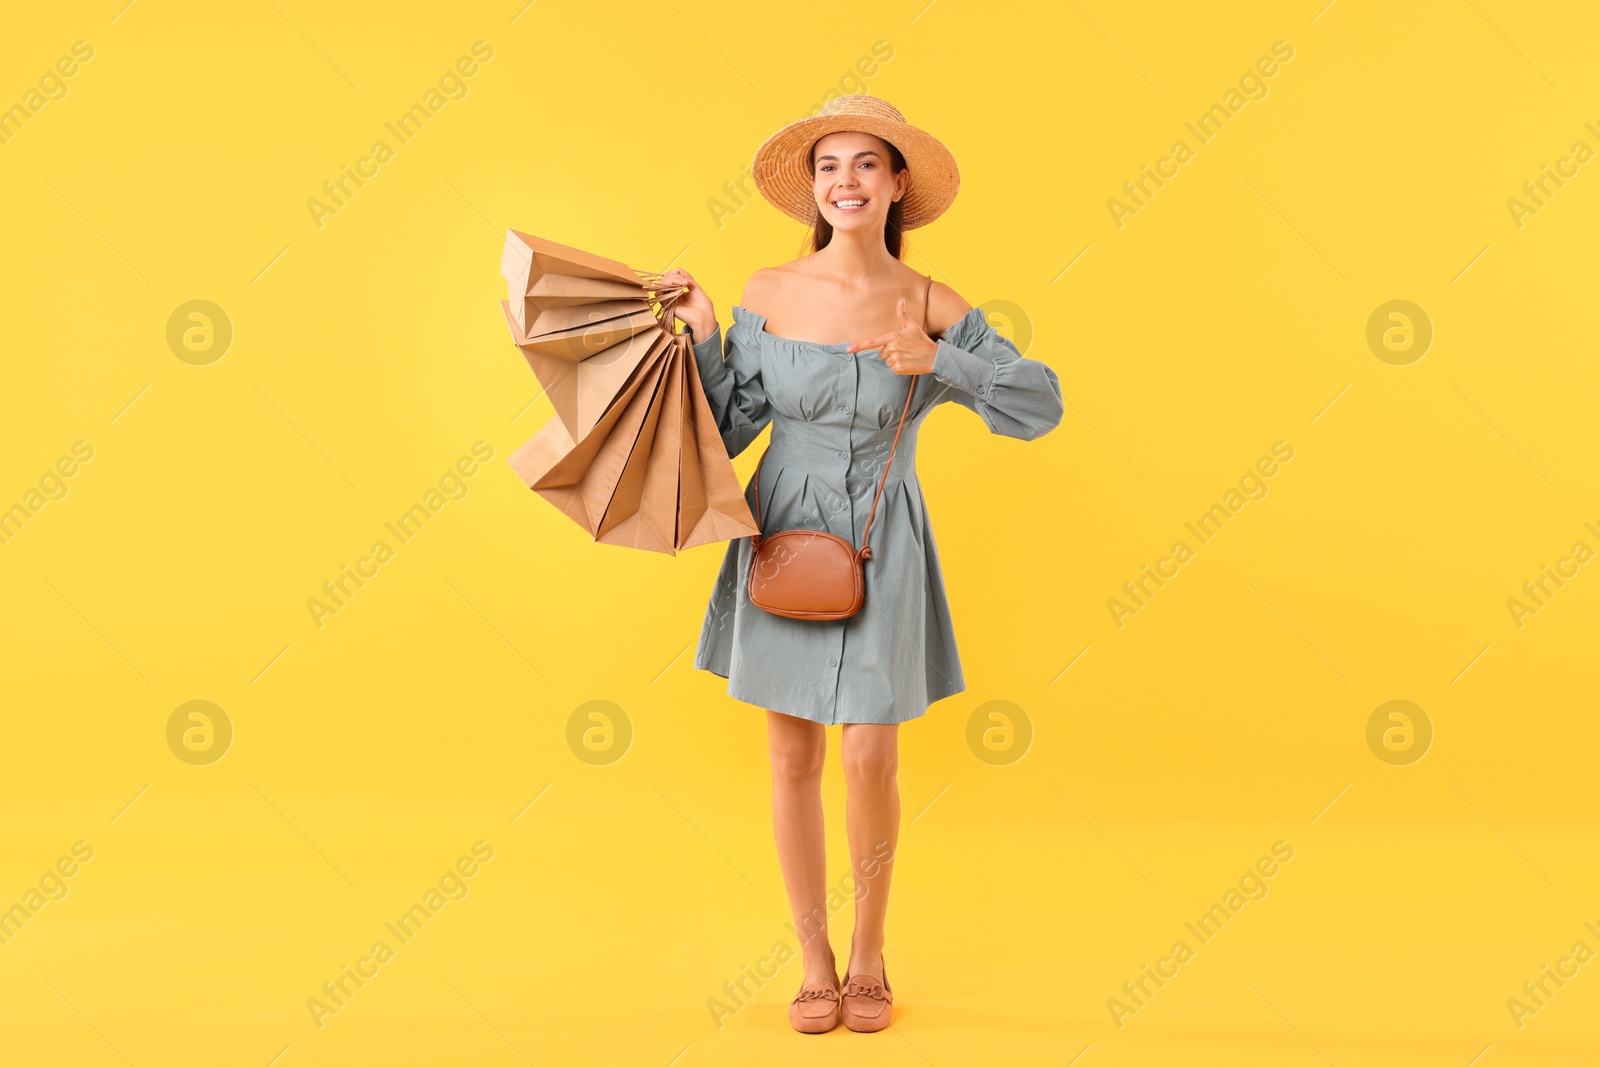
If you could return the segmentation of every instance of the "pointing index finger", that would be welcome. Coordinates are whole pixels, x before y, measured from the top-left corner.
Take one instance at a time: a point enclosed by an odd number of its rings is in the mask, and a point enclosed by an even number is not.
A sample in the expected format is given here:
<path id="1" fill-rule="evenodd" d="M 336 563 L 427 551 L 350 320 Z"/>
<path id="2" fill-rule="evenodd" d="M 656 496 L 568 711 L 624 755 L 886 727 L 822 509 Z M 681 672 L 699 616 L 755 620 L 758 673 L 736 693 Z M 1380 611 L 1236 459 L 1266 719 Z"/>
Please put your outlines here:
<path id="1" fill-rule="evenodd" d="M 882 347 L 897 336 L 894 331 L 869 340 L 855 342 L 849 346 L 848 351 L 852 353 L 863 350 Z"/>

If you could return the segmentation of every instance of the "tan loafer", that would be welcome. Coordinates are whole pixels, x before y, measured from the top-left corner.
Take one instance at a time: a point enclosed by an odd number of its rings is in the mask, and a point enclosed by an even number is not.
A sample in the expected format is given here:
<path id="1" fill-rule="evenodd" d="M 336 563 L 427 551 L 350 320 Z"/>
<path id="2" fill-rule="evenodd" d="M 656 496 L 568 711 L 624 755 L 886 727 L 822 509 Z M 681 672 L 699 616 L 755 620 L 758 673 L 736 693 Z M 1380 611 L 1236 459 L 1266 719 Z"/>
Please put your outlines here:
<path id="1" fill-rule="evenodd" d="M 841 999 L 840 1009 L 843 1020 L 848 1028 L 857 1032 L 876 1032 L 889 1025 L 892 1009 L 893 995 L 885 977 L 882 981 L 868 974 L 848 975 Z"/>
<path id="2" fill-rule="evenodd" d="M 791 1027 L 800 1033 L 822 1033 L 832 1030 L 840 1019 L 840 991 L 836 976 L 832 982 L 821 980 L 803 984 L 798 994 L 791 1003 L 788 1014 Z"/>

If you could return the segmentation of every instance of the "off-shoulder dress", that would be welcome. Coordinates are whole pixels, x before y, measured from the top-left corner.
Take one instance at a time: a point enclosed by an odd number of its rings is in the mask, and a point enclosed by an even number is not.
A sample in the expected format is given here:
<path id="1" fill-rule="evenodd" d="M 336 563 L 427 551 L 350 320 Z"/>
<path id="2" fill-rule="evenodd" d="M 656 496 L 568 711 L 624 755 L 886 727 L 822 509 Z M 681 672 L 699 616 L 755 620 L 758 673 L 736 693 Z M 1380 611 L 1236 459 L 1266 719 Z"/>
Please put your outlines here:
<path id="1" fill-rule="evenodd" d="M 953 401 L 977 413 L 992 433 L 1031 441 L 1059 425 L 1064 408 L 1058 376 L 1045 362 L 1026 358 L 974 308 L 939 337 L 932 372 L 918 377 L 909 414 L 872 524 L 872 557 L 865 563 L 865 604 L 854 617 L 831 621 L 798 620 L 769 614 L 749 602 L 746 582 L 752 554 L 748 536 L 730 541 L 709 599 L 694 665 L 728 679 L 727 694 L 743 702 L 824 724 L 902 722 L 923 715 L 930 704 L 966 689 L 935 542 L 916 468 L 918 428 L 936 405 Z M 762 532 L 799 528 L 830 531 L 858 546 L 912 378 L 892 372 L 874 349 L 849 354 L 847 345 L 794 340 L 767 333 L 765 317 L 736 305 L 725 340 L 720 328 L 693 345 L 699 375 L 730 458 L 743 452 L 770 423 L 773 432 L 759 482 Z M 755 493 L 747 483 L 745 497 L 754 511 Z"/>

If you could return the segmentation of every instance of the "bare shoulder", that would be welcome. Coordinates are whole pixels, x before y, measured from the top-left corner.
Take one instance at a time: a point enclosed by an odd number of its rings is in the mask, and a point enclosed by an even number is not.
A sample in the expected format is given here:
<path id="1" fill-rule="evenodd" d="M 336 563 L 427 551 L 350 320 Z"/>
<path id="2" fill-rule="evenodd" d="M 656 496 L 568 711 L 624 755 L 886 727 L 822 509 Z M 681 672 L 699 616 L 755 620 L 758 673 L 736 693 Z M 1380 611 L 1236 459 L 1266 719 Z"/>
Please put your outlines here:
<path id="1" fill-rule="evenodd" d="M 788 263 L 756 270 L 747 281 L 740 302 L 745 309 L 767 317 L 782 307 L 797 278 L 796 264 Z"/>
<path id="2" fill-rule="evenodd" d="M 938 337 L 963 319 L 972 309 L 972 305 L 952 288 L 942 282 L 934 281 L 929 297 L 928 321 L 931 328 L 930 336 Z"/>

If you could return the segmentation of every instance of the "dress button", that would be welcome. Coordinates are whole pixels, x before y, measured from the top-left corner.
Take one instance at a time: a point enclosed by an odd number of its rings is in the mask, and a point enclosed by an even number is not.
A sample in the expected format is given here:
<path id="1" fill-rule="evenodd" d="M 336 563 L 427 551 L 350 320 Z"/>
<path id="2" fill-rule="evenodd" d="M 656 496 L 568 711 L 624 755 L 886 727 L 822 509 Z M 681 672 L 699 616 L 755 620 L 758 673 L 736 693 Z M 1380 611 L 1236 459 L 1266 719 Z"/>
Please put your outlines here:
<path id="1" fill-rule="evenodd" d="M 844 455 L 844 449 L 840 448 L 842 449 L 839 449 L 839 455 Z"/>
<path id="2" fill-rule="evenodd" d="M 830 667 L 835 667 L 839 664 L 836 658 L 830 658 L 829 663 Z"/>
<path id="3" fill-rule="evenodd" d="M 851 408 L 847 406 L 843 409 L 843 413 L 847 415 L 851 414 Z"/>

